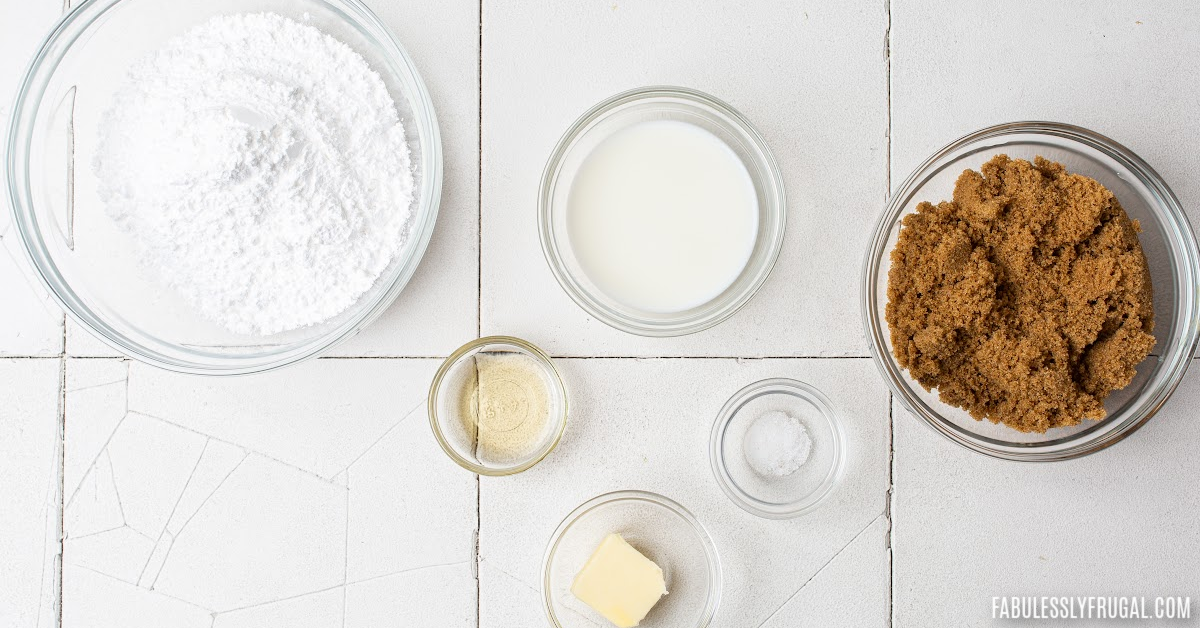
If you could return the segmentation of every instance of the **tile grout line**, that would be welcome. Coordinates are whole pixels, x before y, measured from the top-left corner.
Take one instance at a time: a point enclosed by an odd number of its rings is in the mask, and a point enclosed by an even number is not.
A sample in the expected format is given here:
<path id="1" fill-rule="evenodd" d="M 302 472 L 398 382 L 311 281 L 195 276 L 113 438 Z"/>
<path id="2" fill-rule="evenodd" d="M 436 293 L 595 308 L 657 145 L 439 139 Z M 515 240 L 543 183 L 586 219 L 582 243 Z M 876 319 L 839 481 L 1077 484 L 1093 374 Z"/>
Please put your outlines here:
<path id="1" fill-rule="evenodd" d="M 888 609 L 887 626 L 891 628 L 895 625 L 895 565 L 894 542 L 895 532 L 893 503 L 895 498 L 895 440 L 894 397 L 890 390 L 888 396 L 889 455 L 888 466 L 888 488 L 886 496 L 885 510 L 888 526 L 886 542 L 888 562 Z M 892 0 L 884 0 L 886 20 L 884 44 L 887 109 L 885 159 L 885 176 L 886 186 L 884 199 L 885 205 L 892 192 L 892 137 L 893 133 L 892 84 Z"/>
<path id="2" fill-rule="evenodd" d="M 482 337 L 482 226 L 483 130 L 483 34 L 484 0 L 479 0 L 478 9 L 478 55 L 477 78 L 478 83 L 477 98 L 478 119 L 477 130 L 477 306 L 477 337 Z M 472 551 L 474 561 L 473 566 L 476 585 L 475 598 L 475 628 L 481 628 L 481 576 L 479 567 L 481 534 L 481 494 L 482 488 L 480 475 L 475 473 L 476 517 Z"/>
<path id="3" fill-rule="evenodd" d="M 895 612 L 894 544 L 895 530 L 894 520 L 895 480 L 895 432 L 894 409 L 894 397 L 890 391 L 888 397 L 889 442 L 888 478 L 889 486 L 886 497 L 885 512 L 887 513 L 888 527 L 886 540 L 888 560 L 888 595 L 889 605 L 888 624 L 889 628 L 895 624 L 894 618 Z"/>
<path id="4" fill-rule="evenodd" d="M 342 591 L 342 628 L 345 628 L 347 621 L 347 600 L 349 583 L 348 578 L 349 548 L 349 540 L 350 496 L 351 472 L 349 466 L 345 469 L 346 479 L 346 485 L 344 523 L 344 538 L 343 555 L 344 561 Z"/>
<path id="5" fill-rule="evenodd" d="M 66 412 L 68 349 L 68 323 L 67 316 L 64 311 L 61 316 L 62 331 L 60 395 L 59 452 L 60 463 L 58 493 L 57 545 L 54 590 L 56 606 L 56 627 L 61 628 L 63 624 L 63 573 L 65 546 L 65 515 L 66 497 L 65 493 L 66 421 Z M 73 188 L 74 136 L 74 98 L 72 98 L 71 121 L 68 140 L 70 144 L 71 155 L 70 164 L 72 171 L 68 176 L 69 199 L 73 204 Z M 73 0 L 63 0 L 60 17 L 65 17 L 73 7 Z M 73 243 L 74 214 L 72 205 L 69 229 L 72 247 Z M 39 599 L 39 614 L 42 605 Z M 118 423 L 124 421 L 124 414 Z M 73 92 L 77 86 L 71 87 Z M 124 515 L 122 511 L 122 518 L 124 523 Z"/>
<path id="6" fill-rule="evenodd" d="M 885 204 L 892 191 L 892 133 L 893 129 L 892 120 L 892 45 L 892 0 L 884 0 L 885 4 L 886 22 L 884 42 L 884 49 L 886 72 L 886 90 L 887 110 L 886 131 L 885 138 L 886 142 L 885 149 L 886 170 L 885 174 L 886 186 L 884 198 Z"/>
<path id="7" fill-rule="evenodd" d="M 54 578 L 53 582 L 56 626 L 61 628 L 63 624 L 63 565 L 65 526 L 65 470 L 66 402 L 67 369 L 66 344 L 66 317 L 64 313 L 63 320 L 63 353 L 60 364 L 60 380 L 58 441 L 59 473 L 57 488 L 57 504 L 58 508 L 56 528 L 56 544 Z M 39 598 L 39 625 L 42 602 Z M 46 558 L 43 554 L 43 565 Z"/>

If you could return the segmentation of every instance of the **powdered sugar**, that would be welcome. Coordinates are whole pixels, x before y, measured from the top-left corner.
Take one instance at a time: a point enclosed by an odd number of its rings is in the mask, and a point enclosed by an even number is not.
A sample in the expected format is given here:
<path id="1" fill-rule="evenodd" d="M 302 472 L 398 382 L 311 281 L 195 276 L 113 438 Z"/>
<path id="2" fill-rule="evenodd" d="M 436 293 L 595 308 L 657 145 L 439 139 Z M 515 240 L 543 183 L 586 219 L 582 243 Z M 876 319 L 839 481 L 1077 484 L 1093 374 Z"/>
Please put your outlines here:
<path id="1" fill-rule="evenodd" d="M 407 242 L 414 185 L 405 135 L 393 101 L 380 76 L 350 47 L 310 26 L 273 14 L 242 14 L 212 18 L 135 62 L 102 118 L 94 168 L 109 215 L 142 246 L 145 263 L 204 316 L 239 334 L 271 334 L 325 321 L 346 310 L 366 292 Z"/>

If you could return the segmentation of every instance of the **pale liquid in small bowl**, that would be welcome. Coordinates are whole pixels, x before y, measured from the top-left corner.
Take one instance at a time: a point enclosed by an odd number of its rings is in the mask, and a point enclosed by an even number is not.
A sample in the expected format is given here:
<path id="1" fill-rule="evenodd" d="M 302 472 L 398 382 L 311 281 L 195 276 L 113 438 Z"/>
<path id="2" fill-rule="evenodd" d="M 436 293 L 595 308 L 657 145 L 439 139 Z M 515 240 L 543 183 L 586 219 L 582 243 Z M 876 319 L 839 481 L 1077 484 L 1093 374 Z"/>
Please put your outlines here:
<path id="1" fill-rule="evenodd" d="M 567 227 L 573 253 L 589 279 L 606 295 L 629 307 L 652 313 L 678 313 L 705 304 L 720 295 L 740 276 L 751 256 L 757 236 L 759 215 L 757 196 L 751 176 L 737 154 L 715 135 L 697 126 L 680 121 L 660 120 L 639 123 L 618 131 L 600 142 L 582 162 L 571 186 L 567 214 Z"/>

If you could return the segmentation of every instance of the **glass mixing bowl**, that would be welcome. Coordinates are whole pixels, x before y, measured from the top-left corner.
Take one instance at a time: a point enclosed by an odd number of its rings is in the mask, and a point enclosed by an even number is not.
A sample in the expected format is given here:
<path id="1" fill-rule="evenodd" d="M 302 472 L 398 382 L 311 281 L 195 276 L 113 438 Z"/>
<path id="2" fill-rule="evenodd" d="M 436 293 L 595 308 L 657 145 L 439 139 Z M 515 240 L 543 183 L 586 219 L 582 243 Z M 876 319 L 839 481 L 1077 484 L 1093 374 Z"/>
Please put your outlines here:
<path id="1" fill-rule="evenodd" d="M 574 596 L 570 590 L 575 577 L 607 534 L 616 533 L 662 569 L 668 594 L 660 599 L 640 624 L 639 628 L 704 628 L 710 624 L 719 606 L 722 590 L 722 570 L 716 548 L 709 534 L 693 515 L 676 502 L 655 493 L 631 490 L 608 493 L 589 500 L 570 513 L 553 534 L 544 559 L 541 577 L 542 597 L 550 623 L 558 628 L 588 628 L 609 624 L 597 613 Z"/>
<path id="2" fill-rule="evenodd" d="M 680 87 L 647 87 L 620 93 L 592 107 L 568 130 L 553 151 L 543 174 L 539 203 L 538 220 L 542 249 L 555 278 L 567 293 L 584 311 L 614 328 L 633 334 L 657 337 L 685 335 L 707 329 L 729 318 L 746 304 L 771 273 L 782 245 L 787 213 L 781 173 L 762 136 L 732 107 L 704 93 Z M 566 217 L 571 186 L 582 164 L 595 147 L 616 132 L 640 122 L 663 120 L 683 121 L 709 131 L 730 147 L 746 167 L 756 192 L 759 210 L 758 231 L 748 263 L 734 282 L 720 294 L 705 303 L 680 312 L 653 312 L 631 307 L 604 293 L 588 276 L 572 250 Z"/>
<path id="3" fill-rule="evenodd" d="M 1151 418 L 1172 394 L 1186 371 L 1200 335 L 1200 298 L 1197 294 L 1200 269 L 1200 255 L 1194 233 L 1179 202 L 1162 178 L 1138 156 L 1110 139 L 1083 128 L 1050 122 L 1016 122 L 982 129 L 950 144 L 925 161 L 895 192 L 877 226 L 865 258 L 862 280 L 862 313 L 869 347 L 875 362 L 899 401 L 914 415 L 951 440 L 974 451 L 998 458 L 1023 461 L 1050 461 L 1068 459 L 1092 453 L 1119 442 Z M 1154 295 L 1156 348 L 1138 367 L 1136 377 L 1127 388 L 1113 392 L 1106 401 L 1107 418 L 1040 434 L 1026 434 L 986 420 L 977 422 L 966 411 L 945 404 L 902 371 L 894 358 L 885 316 L 890 253 L 896 244 L 903 217 L 923 201 L 936 202 L 950 198 L 957 178 L 965 168 L 978 170 L 987 160 L 1000 153 L 1029 160 L 1038 155 L 1063 164 L 1068 171 L 1092 177 L 1113 192 L 1131 218 L 1141 222 L 1140 240 L 1150 266 Z"/>
<path id="4" fill-rule="evenodd" d="M 393 301 L 413 275 L 433 232 L 440 198 L 442 160 L 438 127 L 429 96 L 410 58 L 380 20 L 360 0 L 211 0 L 183 3 L 172 0 L 91 0 L 76 7 L 53 29 L 34 58 L 17 92 L 8 136 L 6 175 L 16 231 L 37 274 L 68 315 L 103 341 L 127 355 L 165 369 L 198 374 L 237 374 L 268 370 L 312 357 L 363 328 Z M 114 225 L 96 194 L 97 182 L 90 165 L 95 146 L 97 121 L 130 65 L 139 56 L 216 14 L 269 11 L 315 26 L 352 47 L 380 74 L 393 98 L 408 137 L 416 187 L 408 243 L 365 294 L 350 309 L 324 323 L 268 336 L 237 335 L 199 317 L 186 303 L 166 289 L 136 259 L 134 242 Z"/>

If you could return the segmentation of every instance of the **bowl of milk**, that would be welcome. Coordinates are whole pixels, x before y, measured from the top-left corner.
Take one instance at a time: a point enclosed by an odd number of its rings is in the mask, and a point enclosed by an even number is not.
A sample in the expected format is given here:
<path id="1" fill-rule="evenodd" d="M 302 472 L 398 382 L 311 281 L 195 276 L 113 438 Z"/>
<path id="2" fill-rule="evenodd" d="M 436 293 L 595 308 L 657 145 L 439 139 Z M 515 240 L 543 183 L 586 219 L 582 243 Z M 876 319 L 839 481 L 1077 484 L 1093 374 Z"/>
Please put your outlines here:
<path id="1" fill-rule="evenodd" d="M 594 106 L 569 129 L 554 150 L 544 173 L 539 201 L 539 226 L 543 250 L 553 273 L 568 295 L 589 314 L 617 329 L 644 336 L 677 336 L 704 330 L 730 317 L 751 298 L 768 276 L 778 256 L 784 236 L 786 207 L 781 174 L 762 137 L 734 108 L 705 93 L 679 87 L 647 87 L 618 94 Z"/>

